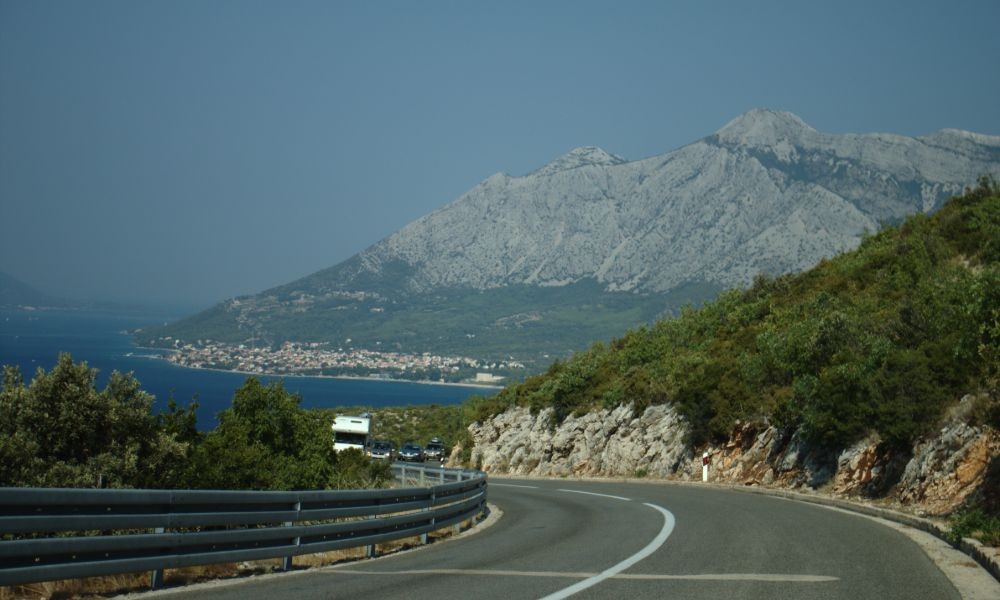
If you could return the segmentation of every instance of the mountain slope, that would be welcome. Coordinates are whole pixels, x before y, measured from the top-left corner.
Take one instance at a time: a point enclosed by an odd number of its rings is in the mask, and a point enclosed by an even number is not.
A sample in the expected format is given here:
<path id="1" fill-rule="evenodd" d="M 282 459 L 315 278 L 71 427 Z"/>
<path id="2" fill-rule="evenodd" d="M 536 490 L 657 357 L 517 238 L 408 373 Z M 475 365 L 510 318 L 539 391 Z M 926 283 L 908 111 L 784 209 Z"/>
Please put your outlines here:
<path id="1" fill-rule="evenodd" d="M 726 287 L 749 284 L 757 273 L 779 274 L 804 270 L 822 259 L 856 247 L 864 233 L 917 212 L 931 212 L 982 174 L 1000 175 L 1000 138 L 950 130 L 919 138 L 884 134 L 836 135 L 818 132 L 790 113 L 757 109 L 736 118 L 714 134 L 668 154 L 631 162 L 594 147 L 578 148 L 524 177 L 494 174 L 450 204 L 414 222 L 343 263 L 256 296 L 235 299 L 173 327 L 147 334 L 150 343 L 166 334 L 180 339 L 261 340 L 345 341 L 360 345 L 489 355 L 563 353 L 693 301 L 701 300 Z"/>

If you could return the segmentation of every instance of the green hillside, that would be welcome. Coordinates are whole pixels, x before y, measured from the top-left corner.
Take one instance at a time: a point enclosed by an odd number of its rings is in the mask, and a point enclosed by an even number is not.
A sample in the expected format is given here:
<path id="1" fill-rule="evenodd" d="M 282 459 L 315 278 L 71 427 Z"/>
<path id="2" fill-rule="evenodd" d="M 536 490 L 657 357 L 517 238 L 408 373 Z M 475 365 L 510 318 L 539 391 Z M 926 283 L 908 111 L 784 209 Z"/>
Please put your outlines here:
<path id="1" fill-rule="evenodd" d="M 418 353 L 425 352 L 488 359 L 514 358 L 523 362 L 548 365 L 548 356 L 565 356 L 586 347 L 594 340 L 618 335 L 630 328 L 676 310 L 688 302 L 701 302 L 715 296 L 720 288 L 706 284 L 689 284 L 667 294 L 614 293 L 605 291 L 596 281 L 588 280 L 561 287 L 514 285 L 485 290 L 462 288 L 439 289 L 429 293 L 387 295 L 381 292 L 323 294 L 314 289 L 311 277 L 295 286 L 286 286 L 219 305 L 170 325 L 139 332 L 136 339 L 144 346 L 171 346 L 173 338 L 188 341 L 205 339 L 234 344 L 251 342 L 275 346 L 285 342 L 322 342 L 368 349 Z"/>
<path id="2" fill-rule="evenodd" d="M 807 442 L 819 448 L 837 449 L 875 430 L 890 445 L 903 446 L 933 425 L 945 407 L 967 393 L 982 391 L 979 416 L 998 426 L 997 372 L 1000 361 L 1000 194 L 995 180 L 983 179 L 977 188 L 949 201 L 935 216 L 918 215 L 863 240 L 857 250 L 823 262 L 806 273 L 775 278 L 760 277 L 749 290 L 731 290 L 697 310 L 688 308 L 680 316 L 637 329 L 608 344 L 599 343 L 490 399 L 478 400 L 471 416 L 479 419 L 516 404 L 538 409 L 554 406 L 557 422 L 568 415 L 633 402 L 640 408 L 648 404 L 673 403 L 692 425 L 692 444 L 725 438 L 737 420 L 773 423 L 802 433 Z"/>

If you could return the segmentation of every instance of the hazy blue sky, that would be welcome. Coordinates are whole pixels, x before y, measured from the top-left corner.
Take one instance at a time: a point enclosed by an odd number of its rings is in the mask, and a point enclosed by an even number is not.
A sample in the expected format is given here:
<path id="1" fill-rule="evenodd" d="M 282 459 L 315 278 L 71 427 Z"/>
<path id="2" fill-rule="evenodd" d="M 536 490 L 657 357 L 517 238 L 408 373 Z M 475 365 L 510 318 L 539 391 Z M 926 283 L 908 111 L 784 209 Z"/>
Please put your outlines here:
<path id="1" fill-rule="evenodd" d="M 711 133 L 742 112 L 760 106 L 791 110 L 817 129 L 833 132 L 884 131 L 918 136 L 947 126 L 1000 135 L 1000 51 L 996 39 L 1000 2 L 540 2 L 430 2 L 15 1 L 0 0 L 0 269 L 51 293 L 81 298 L 201 305 L 275 286 L 347 258 L 407 223 L 452 200 L 492 173 L 525 174 L 578 145 L 596 145 L 631 159 L 664 153 Z"/>

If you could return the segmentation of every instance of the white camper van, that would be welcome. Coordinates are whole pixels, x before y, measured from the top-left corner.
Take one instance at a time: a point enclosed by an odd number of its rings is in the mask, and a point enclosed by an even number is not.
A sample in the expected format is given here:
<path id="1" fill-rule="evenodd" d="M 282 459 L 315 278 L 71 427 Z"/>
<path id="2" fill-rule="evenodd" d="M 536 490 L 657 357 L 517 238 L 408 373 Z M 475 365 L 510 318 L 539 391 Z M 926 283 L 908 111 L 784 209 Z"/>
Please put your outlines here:
<path id="1" fill-rule="evenodd" d="M 363 452 L 369 440 L 371 432 L 371 416 L 368 412 L 358 416 L 350 416 L 340 415 L 336 416 L 331 428 L 333 432 L 334 444 L 334 450 L 338 452 L 350 448 L 355 448 Z"/>

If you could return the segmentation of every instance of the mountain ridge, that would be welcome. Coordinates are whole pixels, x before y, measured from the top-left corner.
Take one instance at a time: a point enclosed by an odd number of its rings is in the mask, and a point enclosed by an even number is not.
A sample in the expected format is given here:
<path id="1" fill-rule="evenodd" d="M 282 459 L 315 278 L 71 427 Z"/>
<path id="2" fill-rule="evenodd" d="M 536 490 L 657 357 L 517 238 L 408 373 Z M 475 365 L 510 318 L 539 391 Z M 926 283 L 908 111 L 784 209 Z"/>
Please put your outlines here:
<path id="1" fill-rule="evenodd" d="M 625 158 L 608 152 L 597 146 L 582 146 L 573 149 L 567 153 L 557 158 L 546 165 L 527 174 L 526 176 L 545 175 L 550 175 L 561 171 L 565 171 L 585 166 L 608 166 L 630 162 Z"/>
<path id="2" fill-rule="evenodd" d="M 630 317 L 644 320 L 706 298 L 708 291 L 747 285 L 760 273 L 775 275 L 803 270 L 828 257 L 856 247 L 864 235 L 915 212 L 929 213 L 983 175 L 1000 176 L 1000 137 L 944 129 L 920 138 L 886 134 L 828 134 L 816 130 L 792 113 L 756 108 L 733 119 L 713 134 L 661 155 L 630 161 L 592 145 L 576 148 L 524 176 L 495 173 L 453 201 L 416 220 L 345 261 L 295 281 L 216 307 L 232 325 L 210 327 L 236 341 L 241 334 L 280 342 L 306 329 L 290 322 L 303 319 L 323 333 L 309 333 L 316 340 L 350 339 L 359 344 L 385 343 L 472 351 L 479 345 L 462 341 L 499 335 L 483 320 L 506 322 L 506 314 L 462 314 L 463 306 L 480 305 L 476 295 L 486 294 L 515 315 L 534 310 L 516 299 L 544 296 L 553 309 L 524 326 L 549 331 L 559 343 L 538 348 L 564 354 L 583 340 L 568 341 L 553 328 L 566 328 L 566 310 L 578 315 L 572 326 L 581 324 L 585 310 L 620 327 L 623 320 L 593 308 L 613 304 L 645 307 Z M 575 287 L 587 291 L 574 301 L 556 289 Z M 437 293 L 458 304 L 438 308 L 432 300 Z M 585 330 L 606 338 L 618 333 L 610 327 Z M 182 327 L 172 330 L 190 337 L 195 330 Z M 684 289 L 700 291 L 682 298 Z M 346 320 L 344 310 L 359 318 Z"/>
<path id="3" fill-rule="evenodd" d="M 636 271 L 612 281 L 604 281 L 614 264 L 584 272 L 548 275 L 554 260 L 540 243 L 541 236 L 529 231 L 529 241 L 513 251 L 494 245 L 489 254 L 509 256 L 505 270 L 486 277 L 430 272 L 414 248 L 445 247 L 449 242 L 435 239 L 425 230 L 427 224 L 442 230 L 436 220 L 448 221 L 449 210 L 465 210 L 461 218 L 491 216 L 486 205 L 496 197 L 510 196 L 526 185 L 538 184 L 531 192 L 553 197 L 552 191 L 536 178 L 541 175 L 570 193 L 554 195 L 561 199 L 594 199 L 572 186 L 582 183 L 611 198 L 601 179 L 618 179 L 611 184 L 625 187 L 624 195 L 643 196 L 650 166 L 672 164 L 672 173 L 688 171 L 691 178 L 715 168 L 721 178 L 725 169 L 743 168 L 745 177 L 761 179 L 756 193 L 776 195 L 789 186 L 796 197 L 826 196 L 828 191 L 855 206 L 865 217 L 848 210 L 837 211 L 853 220 L 839 237 L 851 237 L 856 241 L 864 231 L 874 231 L 880 222 L 896 220 L 916 210 L 929 211 L 978 177 L 983 165 L 973 169 L 937 169 L 938 161 L 925 155 L 934 154 L 934 147 L 916 138 L 883 134 L 822 134 L 791 114 L 757 108 L 729 122 L 716 133 L 672 152 L 636 161 L 602 165 L 584 164 L 571 169 L 548 169 L 553 163 L 524 177 L 492 176 L 452 203 L 411 224 L 361 253 L 367 258 L 379 253 L 377 264 L 392 256 L 412 265 L 421 264 L 429 281 L 416 283 L 418 288 L 458 284 L 483 289 L 512 282 L 557 285 L 595 274 L 611 291 L 628 290 L 642 284 L 643 274 Z M 920 189 L 921 203 L 905 206 L 883 189 L 896 206 L 863 207 L 864 196 L 840 182 L 815 181 L 818 170 L 857 169 L 860 160 L 862 176 L 872 169 L 863 163 L 898 173 L 897 180 L 929 183 Z M 963 147 L 961 160 L 995 164 L 1000 160 L 1000 138 L 969 133 L 960 136 L 964 143 L 975 139 L 976 155 Z M 811 252 L 800 264 L 783 266 L 778 269 L 800 269 L 847 248 L 831 242 Z M 750 266 L 737 275 L 708 273 L 709 277 L 725 286 L 749 283 L 754 274 Z M 568 233 L 556 219 L 551 249 L 563 249 Z M 760 170 L 774 169 L 806 172 L 764 181 Z M 664 291 L 681 282 L 675 276 L 664 281 L 644 284 L 654 291 Z M 867 144 L 890 146 L 897 152 L 872 153 L 861 147 Z M 618 249 L 615 256 L 605 254 L 600 262 L 616 259 L 622 240 L 613 236 L 609 248 Z M 801 156 L 801 150 L 822 147 L 825 151 L 810 160 Z M 554 208 L 551 201 L 533 206 L 541 213 Z M 698 189 L 700 199 L 714 191 L 711 185 Z M 643 222 L 660 215 L 646 213 L 633 222 Z M 505 239 L 516 238 L 519 231 L 505 230 Z M 450 247 L 452 258 L 461 258 L 460 248 Z M 524 271 L 518 279 L 517 270 L 534 262 L 535 267 Z M 954 135 L 931 138 L 939 144 Z M 678 163 L 697 162 L 694 169 Z M 954 170 L 968 170 L 956 179 Z M 815 185 L 794 187 L 804 181 Z M 480 263 L 484 252 L 472 259 Z M 886 182 L 871 178 L 876 186 Z M 664 195 L 661 190 L 653 190 L 652 195 Z"/>

